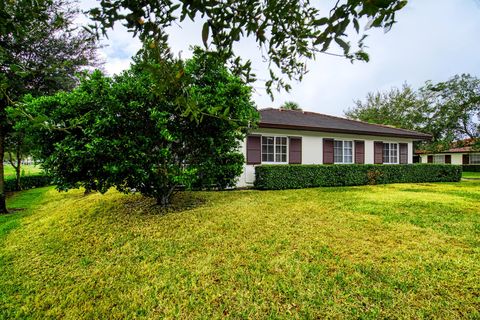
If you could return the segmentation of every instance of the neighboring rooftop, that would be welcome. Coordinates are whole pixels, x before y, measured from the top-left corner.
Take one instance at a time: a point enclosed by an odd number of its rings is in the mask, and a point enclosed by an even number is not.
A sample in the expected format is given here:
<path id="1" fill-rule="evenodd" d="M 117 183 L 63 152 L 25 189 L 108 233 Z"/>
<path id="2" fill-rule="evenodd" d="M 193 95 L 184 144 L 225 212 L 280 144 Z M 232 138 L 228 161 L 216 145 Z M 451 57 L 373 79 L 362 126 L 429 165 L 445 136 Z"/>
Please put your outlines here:
<path id="1" fill-rule="evenodd" d="M 333 116 L 311 112 L 298 110 L 287 110 L 268 108 L 259 110 L 260 116 L 260 122 L 259 126 L 262 128 L 274 128 L 324 132 L 347 133 L 368 135 L 381 136 L 386 136 L 408 138 L 422 140 L 427 140 L 431 139 L 431 135 L 419 132 L 382 125 L 374 124 Z"/>
<path id="2" fill-rule="evenodd" d="M 415 153 L 418 154 L 425 154 L 446 153 L 462 153 L 479 152 L 478 147 L 474 148 L 476 141 L 477 140 L 471 139 L 467 139 L 463 140 L 457 141 L 451 144 L 449 149 L 442 150 L 438 151 L 416 150 Z"/>

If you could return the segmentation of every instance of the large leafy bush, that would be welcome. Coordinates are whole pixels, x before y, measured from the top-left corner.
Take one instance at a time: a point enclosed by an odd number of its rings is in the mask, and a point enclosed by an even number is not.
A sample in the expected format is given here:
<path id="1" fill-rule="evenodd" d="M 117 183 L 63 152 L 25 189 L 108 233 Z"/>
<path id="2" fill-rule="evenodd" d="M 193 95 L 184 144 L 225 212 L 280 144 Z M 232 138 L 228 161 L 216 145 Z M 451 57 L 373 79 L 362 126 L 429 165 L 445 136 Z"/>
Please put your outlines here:
<path id="1" fill-rule="evenodd" d="M 168 204 L 172 192 L 178 187 L 207 187 L 226 188 L 234 185 L 236 177 L 242 173 L 243 156 L 239 152 L 239 143 L 257 117 L 257 112 L 250 98 L 251 89 L 226 69 L 216 54 L 196 50 L 193 58 L 185 63 L 166 56 L 158 61 L 152 52 L 145 50 L 131 69 L 113 78 L 106 77 L 98 71 L 87 77 L 74 91 L 31 100 L 26 104 L 27 112 L 35 114 L 40 127 L 30 134 L 36 137 L 40 158 L 44 160 L 43 166 L 60 190 L 80 187 L 105 192 L 112 186 L 125 193 L 135 190 L 147 196 L 156 198 L 160 205 Z"/>

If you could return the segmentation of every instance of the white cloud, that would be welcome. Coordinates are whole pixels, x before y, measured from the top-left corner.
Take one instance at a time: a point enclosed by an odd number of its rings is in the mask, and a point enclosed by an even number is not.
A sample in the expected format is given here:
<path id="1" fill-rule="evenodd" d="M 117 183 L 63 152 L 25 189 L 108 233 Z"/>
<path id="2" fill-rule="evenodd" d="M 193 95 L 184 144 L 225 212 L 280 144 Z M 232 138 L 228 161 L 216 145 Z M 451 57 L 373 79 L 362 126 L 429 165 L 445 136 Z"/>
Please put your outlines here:
<path id="1" fill-rule="evenodd" d="M 345 109 L 353 105 L 352 101 L 364 98 L 369 91 L 385 90 L 393 86 L 401 86 L 405 81 L 417 87 L 421 85 L 427 80 L 442 81 L 458 73 L 470 73 L 480 77 L 480 68 L 478 32 L 480 28 L 480 6 L 476 0 L 455 1 L 451 0 L 424 0 L 410 2 L 397 16 L 398 22 L 389 33 L 385 34 L 380 30 L 373 31 L 367 41 L 371 59 L 370 63 L 356 62 L 352 64 L 344 59 L 325 55 L 318 56 L 316 61 L 309 62 L 310 71 L 301 83 L 293 83 L 292 93 L 278 92 L 273 103 L 264 90 L 262 81 L 255 84 L 256 91 L 254 98 L 259 107 L 278 106 L 286 100 L 298 101 L 303 109 L 341 115 Z M 109 32 L 109 39 L 103 42 L 109 46 L 101 50 L 106 58 L 105 70 L 110 74 L 118 73 L 129 66 L 130 57 L 135 54 L 140 47 L 140 42 L 132 37 L 122 26 L 116 26 L 114 30 Z M 182 58 L 188 58 L 191 54 L 189 50 L 190 45 L 201 44 L 201 22 L 182 24 L 182 28 L 172 27 L 170 34 L 170 42 L 174 52 L 182 52 Z M 240 56 L 253 59 L 253 66 L 260 79 L 267 78 L 266 65 L 261 60 L 260 52 L 252 39 L 245 39 L 237 45 Z M 90 0 L 81 3 L 84 9 L 98 4 Z"/>

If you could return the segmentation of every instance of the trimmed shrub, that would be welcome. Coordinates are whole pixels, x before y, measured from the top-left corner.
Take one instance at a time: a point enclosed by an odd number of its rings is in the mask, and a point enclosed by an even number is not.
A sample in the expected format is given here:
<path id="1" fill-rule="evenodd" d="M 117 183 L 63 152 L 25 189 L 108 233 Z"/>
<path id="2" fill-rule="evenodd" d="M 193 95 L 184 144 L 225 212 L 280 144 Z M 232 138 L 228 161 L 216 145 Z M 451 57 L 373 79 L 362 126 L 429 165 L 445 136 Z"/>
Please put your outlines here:
<path id="1" fill-rule="evenodd" d="M 464 172 L 480 172 L 480 165 L 478 164 L 473 164 L 471 165 L 463 165 L 462 167 Z"/>
<path id="2" fill-rule="evenodd" d="M 460 181 L 462 173 L 462 167 L 454 165 L 436 164 L 381 165 L 368 165 L 352 164 L 350 165 L 263 165 L 255 167 L 255 174 L 256 178 L 254 184 L 257 189 L 270 190 L 318 187 L 343 186 L 368 185 L 394 183 L 448 182 L 453 182 Z"/>
<path id="3" fill-rule="evenodd" d="M 46 186 L 51 184 L 51 179 L 49 176 L 42 174 L 33 175 L 23 176 L 20 179 L 20 183 L 22 190 L 31 189 L 33 188 Z M 16 190 L 16 179 L 17 178 L 14 177 L 5 179 L 5 189 L 7 192 L 18 191 L 20 190 Z"/>

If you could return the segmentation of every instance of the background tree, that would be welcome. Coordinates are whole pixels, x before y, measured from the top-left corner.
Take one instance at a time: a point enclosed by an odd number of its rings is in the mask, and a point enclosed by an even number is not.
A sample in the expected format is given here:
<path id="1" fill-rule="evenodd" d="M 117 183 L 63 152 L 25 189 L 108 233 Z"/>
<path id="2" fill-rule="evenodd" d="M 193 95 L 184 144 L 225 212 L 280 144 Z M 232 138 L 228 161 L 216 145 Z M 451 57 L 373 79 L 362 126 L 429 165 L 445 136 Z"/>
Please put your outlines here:
<path id="1" fill-rule="evenodd" d="M 95 40 L 89 33 L 78 29 L 72 24 L 78 12 L 71 3 L 61 0 L 20 0 L 16 1 L 3 1 L 0 5 L 0 169 L 0 213 L 7 213 L 5 201 L 3 160 L 5 151 L 5 140 L 12 129 L 12 124 L 7 117 L 7 107 L 13 108 L 20 99 L 27 93 L 36 96 L 53 93 L 59 90 L 72 88 L 77 82 L 74 75 L 83 68 L 95 64 L 95 51 L 97 47 Z M 11 139 L 10 142 L 21 142 L 23 139 Z"/>
<path id="2" fill-rule="evenodd" d="M 356 106 L 344 112 L 347 117 L 373 123 L 384 124 L 407 129 L 416 130 L 431 134 L 433 138 L 432 143 L 422 146 L 432 150 L 442 150 L 448 148 L 453 141 L 467 138 L 475 140 L 480 139 L 480 79 L 467 74 L 453 76 L 449 81 L 435 83 L 428 81 L 417 91 L 412 90 L 410 86 L 404 85 L 402 89 L 394 88 L 384 93 L 369 93 L 365 101 L 356 101 Z"/>
<path id="3" fill-rule="evenodd" d="M 480 138 L 480 79 L 468 74 L 456 75 L 447 81 L 436 83 L 429 81 L 419 90 L 419 97 L 424 101 L 425 109 L 425 113 L 428 120 L 426 126 L 426 130 L 433 133 L 437 140 L 470 139 L 476 139 Z"/>
<path id="4" fill-rule="evenodd" d="M 22 165 L 22 161 L 28 157 L 32 155 L 33 146 L 32 146 L 30 137 L 26 134 L 25 130 L 21 128 L 16 129 L 12 130 L 7 136 L 5 142 L 5 147 L 6 159 L 9 164 L 14 168 L 16 176 L 15 190 L 22 190 L 21 181 Z"/>
<path id="5" fill-rule="evenodd" d="M 188 95 L 201 110 L 208 109 L 202 121 L 196 121 L 182 129 L 183 140 L 191 141 L 195 144 L 192 149 L 198 152 L 188 162 L 197 168 L 197 176 L 193 186 L 197 188 L 217 188 L 222 189 L 235 186 L 236 179 L 243 172 L 244 156 L 239 151 L 239 141 L 243 141 L 247 130 L 255 126 L 258 119 L 258 115 L 254 103 L 251 99 L 251 88 L 244 83 L 240 78 L 235 76 L 224 66 L 224 62 L 217 54 L 203 51 L 195 47 L 193 58 L 187 61 L 185 68 L 185 75 L 191 79 L 189 84 Z"/>
<path id="6" fill-rule="evenodd" d="M 176 187 L 212 187 L 224 188 L 234 185 L 236 177 L 241 173 L 244 159 L 239 152 L 239 144 L 258 115 L 251 99 L 251 89 L 226 69 L 217 54 L 196 49 L 193 58 L 186 63 L 172 58 L 168 53 L 163 53 L 160 60 L 149 50 L 143 50 L 132 69 L 112 78 L 105 77 L 98 71 L 84 79 L 79 87 L 70 92 L 61 92 L 56 95 L 27 100 L 25 107 L 28 114 L 33 114 L 41 126 L 37 128 L 31 128 L 31 135 L 35 137 L 46 170 L 51 173 L 58 188 L 62 190 L 79 187 L 105 192 L 112 186 L 123 192 L 129 192 L 134 189 L 147 196 L 155 198 L 160 205 L 167 205 Z M 188 104 L 194 104 L 208 109 L 208 113 L 194 119 L 184 113 Z M 42 119 L 49 121 L 47 127 Z M 154 72 L 146 72 L 152 68 Z"/>
<path id="7" fill-rule="evenodd" d="M 286 101 L 280 108 L 280 109 L 289 110 L 301 110 L 301 109 L 298 103 L 291 101 Z"/>
<path id="8" fill-rule="evenodd" d="M 89 13 L 95 24 L 91 26 L 94 31 L 106 33 L 118 21 L 139 36 L 142 41 L 155 41 L 159 43 L 166 43 L 168 39 L 168 28 L 174 24 L 180 25 L 187 19 L 204 22 L 201 32 L 201 36 L 206 48 L 210 45 L 232 63 L 232 69 L 236 75 L 243 75 L 247 82 L 253 80 L 254 76 L 250 71 L 250 62 L 241 63 L 240 58 L 235 57 L 234 44 L 244 37 L 253 37 L 259 46 L 264 57 L 268 61 L 271 79 L 266 82 L 267 92 L 272 93 L 272 88 L 284 88 L 288 90 L 290 86 L 278 74 L 283 73 L 290 79 L 301 79 L 307 70 L 306 65 L 308 59 L 314 58 L 317 53 L 326 53 L 334 42 L 343 54 L 327 53 L 368 62 L 369 57 L 365 50 L 364 42 L 366 35 L 363 31 L 373 27 L 381 27 L 388 31 L 395 22 L 395 14 L 408 3 L 403 0 L 338 0 L 330 10 L 321 10 L 309 1 L 286 0 L 282 1 L 260 0 L 216 1 L 198 1 L 182 0 L 178 1 L 156 0 L 137 1 L 119 0 L 101 2 L 99 7 L 90 9 Z M 363 33 L 355 48 L 348 42 L 347 31 L 350 27 L 358 33 Z M 361 27 L 362 21 L 367 23 Z"/>
<path id="9" fill-rule="evenodd" d="M 368 93 L 364 101 L 358 100 L 354 101 L 355 106 L 346 110 L 344 113 L 346 117 L 367 122 L 386 125 L 413 130 L 424 130 L 426 120 L 424 112 L 425 101 L 421 100 L 416 92 L 408 84 L 404 84 L 401 88 L 392 88 L 385 92 Z"/>

